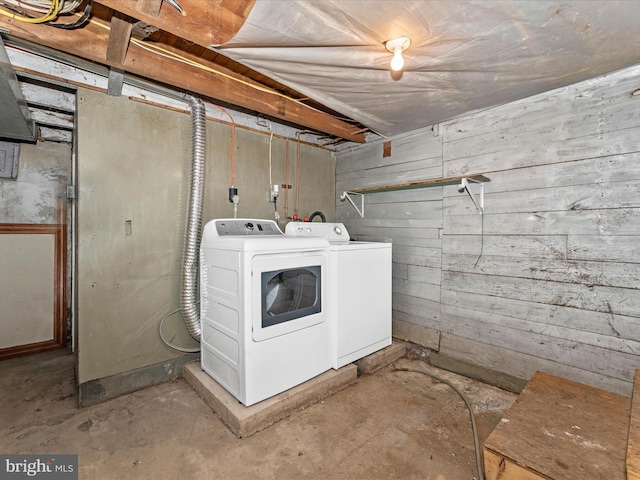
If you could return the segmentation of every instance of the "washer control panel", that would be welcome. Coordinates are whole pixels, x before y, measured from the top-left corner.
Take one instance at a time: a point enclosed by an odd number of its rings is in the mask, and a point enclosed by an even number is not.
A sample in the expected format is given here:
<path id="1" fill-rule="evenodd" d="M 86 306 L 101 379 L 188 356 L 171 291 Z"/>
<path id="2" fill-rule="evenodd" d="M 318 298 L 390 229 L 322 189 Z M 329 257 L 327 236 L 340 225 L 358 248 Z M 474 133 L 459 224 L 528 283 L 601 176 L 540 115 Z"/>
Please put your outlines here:
<path id="1" fill-rule="evenodd" d="M 342 223 L 329 223 L 299 222 L 289 222 L 285 228 L 285 234 L 295 236 L 305 236 L 320 237 L 332 242 L 348 242 L 350 238 L 346 229 Z"/>

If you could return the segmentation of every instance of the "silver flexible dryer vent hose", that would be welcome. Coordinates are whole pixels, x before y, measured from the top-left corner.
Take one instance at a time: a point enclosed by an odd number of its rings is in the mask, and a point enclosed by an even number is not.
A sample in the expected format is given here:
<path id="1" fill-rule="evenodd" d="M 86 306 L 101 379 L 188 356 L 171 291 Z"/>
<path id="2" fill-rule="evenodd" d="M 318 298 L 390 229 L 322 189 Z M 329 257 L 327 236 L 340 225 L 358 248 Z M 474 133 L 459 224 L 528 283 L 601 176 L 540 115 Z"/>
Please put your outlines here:
<path id="1" fill-rule="evenodd" d="M 196 341 L 200 341 L 201 331 L 197 292 L 197 285 L 199 262 L 199 250 L 202 226 L 202 211 L 204 191 L 206 133 L 206 108 L 200 99 L 193 97 L 188 97 L 191 108 L 191 117 L 193 133 L 192 140 L 192 159 L 191 180 L 188 201 L 182 269 L 181 308 L 184 322 L 190 334 Z"/>

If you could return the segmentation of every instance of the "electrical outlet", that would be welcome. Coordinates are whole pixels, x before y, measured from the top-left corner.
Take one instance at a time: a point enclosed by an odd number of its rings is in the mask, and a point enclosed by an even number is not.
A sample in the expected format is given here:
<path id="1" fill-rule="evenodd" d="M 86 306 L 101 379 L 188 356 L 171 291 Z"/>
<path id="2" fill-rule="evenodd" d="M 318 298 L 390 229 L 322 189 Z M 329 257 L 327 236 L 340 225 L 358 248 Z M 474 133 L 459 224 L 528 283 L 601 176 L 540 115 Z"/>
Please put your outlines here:
<path id="1" fill-rule="evenodd" d="M 279 194 L 279 187 L 277 184 L 273 184 L 275 185 L 272 185 L 270 190 L 269 195 L 270 202 L 275 202 Z"/>

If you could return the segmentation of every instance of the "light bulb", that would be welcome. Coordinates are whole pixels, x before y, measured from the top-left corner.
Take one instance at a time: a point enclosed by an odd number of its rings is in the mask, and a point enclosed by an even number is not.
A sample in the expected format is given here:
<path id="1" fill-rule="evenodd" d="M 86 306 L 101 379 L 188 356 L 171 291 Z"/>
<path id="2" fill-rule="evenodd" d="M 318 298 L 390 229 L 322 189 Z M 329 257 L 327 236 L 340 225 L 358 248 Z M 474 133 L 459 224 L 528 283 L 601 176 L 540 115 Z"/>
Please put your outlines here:
<path id="1" fill-rule="evenodd" d="M 404 59 L 402 55 L 402 47 L 397 47 L 394 51 L 393 57 L 390 65 L 392 70 L 395 71 L 401 71 L 404 65 Z"/>
<path id="2" fill-rule="evenodd" d="M 407 37 L 399 37 L 394 39 L 384 42 L 385 47 L 389 52 L 393 54 L 390 66 L 393 71 L 401 71 L 404 66 L 404 59 L 401 53 L 409 47 L 412 41 Z"/>

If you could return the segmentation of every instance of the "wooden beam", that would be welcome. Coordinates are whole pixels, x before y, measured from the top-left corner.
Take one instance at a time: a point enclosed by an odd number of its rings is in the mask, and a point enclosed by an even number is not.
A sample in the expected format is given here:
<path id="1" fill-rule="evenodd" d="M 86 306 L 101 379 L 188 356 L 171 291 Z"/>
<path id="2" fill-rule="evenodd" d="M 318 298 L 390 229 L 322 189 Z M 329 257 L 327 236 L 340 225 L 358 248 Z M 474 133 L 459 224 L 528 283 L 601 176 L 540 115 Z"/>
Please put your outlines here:
<path id="1" fill-rule="evenodd" d="M 221 0 L 215 1 L 193 0 L 177 0 L 183 10 L 183 14 L 166 2 L 163 2 L 158 16 L 150 14 L 144 9 L 143 0 L 99 0 L 98 3 L 137 19 L 196 44 L 206 47 L 225 43 L 233 37 L 244 23 L 256 0 Z"/>
<path id="2" fill-rule="evenodd" d="M 149 47 L 142 46 L 137 43 L 131 43 L 122 66 L 106 59 L 106 55 L 110 32 L 93 21 L 78 29 L 70 30 L 55 29 L 47 26 L 21 22 L 0 15 L 0 27 L 9 30 L 13 36 L 85 59 L 122 69 L 127 72 L 164 84 L 199 95 L 261 113 L 288 122 L 339 137 L 351 141 L 361 143 L 365 141 L 364 133 L 358 132 L 359 128 L 288 98 L 279 95 L 275 92 L 254 88 L 255 82 L 211 62 L 206 62 L 183 51 L 178 52 L 183 58 L 199 62 L 214 71 L 204 69 L 152 52 Z"/>
<path id="3" fill-rule="evenodd" d="M 112 65 L 120 67 L 124 64 L 133 26 L 131 22 L 124 18 L 123 18 L 121 14 L 115 14 L 111 20 L 111 25 L 106 54 L 106 60 Z"/>
<path id="4" fill-rule="evenodd" d="M 139 12 L 152 17 L 157 18 L 160 12 L 161 7 L 164 0 L 138 0 L 137 4 L 138 4 L 137 8 Z"/>

